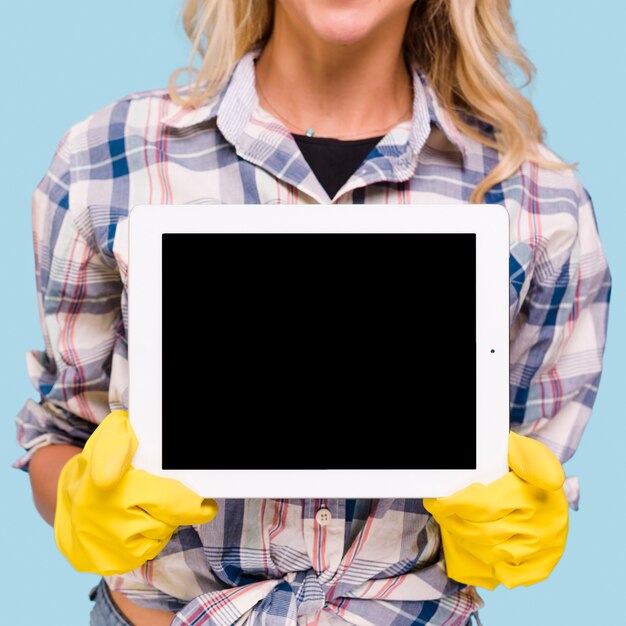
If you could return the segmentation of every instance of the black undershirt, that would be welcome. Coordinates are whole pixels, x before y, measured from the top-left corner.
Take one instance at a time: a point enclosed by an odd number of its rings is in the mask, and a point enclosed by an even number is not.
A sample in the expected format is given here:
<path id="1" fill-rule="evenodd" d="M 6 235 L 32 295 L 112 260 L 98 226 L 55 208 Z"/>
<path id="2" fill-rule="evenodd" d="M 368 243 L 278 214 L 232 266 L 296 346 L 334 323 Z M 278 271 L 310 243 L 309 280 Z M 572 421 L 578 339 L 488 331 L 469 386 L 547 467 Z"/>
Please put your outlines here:
<path id="1" fill-rule="evenodd" d="M 357 169 L 368 155 L 384 136 L 353 140 L 342 140 L 331 138 L 310 136 L 292 133 L 295 140 L 300 150 L 311 169 L 331 199 Z"/>

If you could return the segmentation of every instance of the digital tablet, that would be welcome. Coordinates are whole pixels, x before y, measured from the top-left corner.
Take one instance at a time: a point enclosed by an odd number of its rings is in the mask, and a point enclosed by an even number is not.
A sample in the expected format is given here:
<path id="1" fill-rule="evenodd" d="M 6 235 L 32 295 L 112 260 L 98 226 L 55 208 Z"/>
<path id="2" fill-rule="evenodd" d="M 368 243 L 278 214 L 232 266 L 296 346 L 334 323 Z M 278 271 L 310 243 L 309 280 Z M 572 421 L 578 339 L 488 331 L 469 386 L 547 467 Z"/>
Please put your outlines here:
<path id="1" fill-rule="evenodd" d="M 507 209 L 498 205 L 143 205 L 132 208 L 129 218 L 128 314 L 129 368 L 129 416 L 139 442 L 133 465 L 156 474 L 176 478 L 205 497 L 339 498 L 368 497 L 412 498 L 445 496 L 475 481 L 488 483 L 506 473 L 509 423 L 509 223 Z"/>

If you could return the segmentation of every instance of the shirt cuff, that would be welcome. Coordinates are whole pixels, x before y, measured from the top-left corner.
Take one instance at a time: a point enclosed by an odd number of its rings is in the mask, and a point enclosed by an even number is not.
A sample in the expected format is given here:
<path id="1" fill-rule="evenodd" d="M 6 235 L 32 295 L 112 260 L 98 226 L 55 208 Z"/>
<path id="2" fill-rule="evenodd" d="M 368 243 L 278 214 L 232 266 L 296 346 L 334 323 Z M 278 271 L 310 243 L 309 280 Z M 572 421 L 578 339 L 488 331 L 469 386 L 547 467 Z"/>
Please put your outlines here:
<path id="1" fill-rule="evenodd" d="M 573 510 L 579 510 L 579 476 L 570 476 L 566 478 L 563 486 L 566 496 L 569 507 Z"/>
<path id="2" fill-rule="evenodd" d="M 73 415 L 67 415 L 29 398 L 16 416 L 17 434 L 17 444 L 26 449 L 26 453 L 15 461 L 12 466 L 17 469 L 28 471 L 30 461 L 37 450 L 52 444 L 64 444 L 77 446 L 82 448 L 97 425 Z"/>

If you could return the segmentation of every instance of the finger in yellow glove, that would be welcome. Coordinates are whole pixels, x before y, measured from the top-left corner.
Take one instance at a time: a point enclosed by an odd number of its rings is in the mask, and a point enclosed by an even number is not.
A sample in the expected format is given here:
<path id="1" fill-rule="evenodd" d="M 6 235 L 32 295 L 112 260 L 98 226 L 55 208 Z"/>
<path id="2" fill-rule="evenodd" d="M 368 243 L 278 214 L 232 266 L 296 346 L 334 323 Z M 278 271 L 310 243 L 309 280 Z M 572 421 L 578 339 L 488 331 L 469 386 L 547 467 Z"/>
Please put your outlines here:
<path id="1" fill-rule="evenodd" d="M 217 506 L 214 500 L 202 498 L 177 480 L 160 477 L 132 467 L 131 461 L 138 444 L 126 411 L 115 411 L 106 416 L 87 441 L 84 449 L 65 464 L 59 477 L 54 525 L 55 540 L 60 550 L 77 570 L 107 575 L 128 572 L 153 558 L 163 549 L 178 526 L 207 523 L 217 514 Z"/>
<path id="2" fill-rule="evenodd" d="M 448 497 L 424 499 L 424 506 L 433 516 L 440 526 L 447 571 L 450 578 L 460 582 L 492 589 L 501 583 L 510 588 L 522 585 L 529 585 L 547 578 L 564 551 L 568 529 L 568 506 L 563 486 L 565 476 L 561 464 L 549 449 L 539 441 L 510 432 L 509 437 L 508 463 L 511 470 L 504 476 L 486 485 L 475 483 Z"/>

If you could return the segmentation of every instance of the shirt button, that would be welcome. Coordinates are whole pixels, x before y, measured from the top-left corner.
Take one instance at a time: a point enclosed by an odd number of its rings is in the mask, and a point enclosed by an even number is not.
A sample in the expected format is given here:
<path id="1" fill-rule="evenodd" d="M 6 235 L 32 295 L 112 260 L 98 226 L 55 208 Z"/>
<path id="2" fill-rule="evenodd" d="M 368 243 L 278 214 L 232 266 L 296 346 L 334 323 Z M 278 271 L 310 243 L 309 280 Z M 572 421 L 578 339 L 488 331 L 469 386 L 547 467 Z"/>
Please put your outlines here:
<path id="1" fill-rule="evenodd" d="M 315 518 L 317 523 L 322 527 L 326 526 L 332 520 L 332 515 L 329 509 L 322 507 L 317 512 Z"/>

